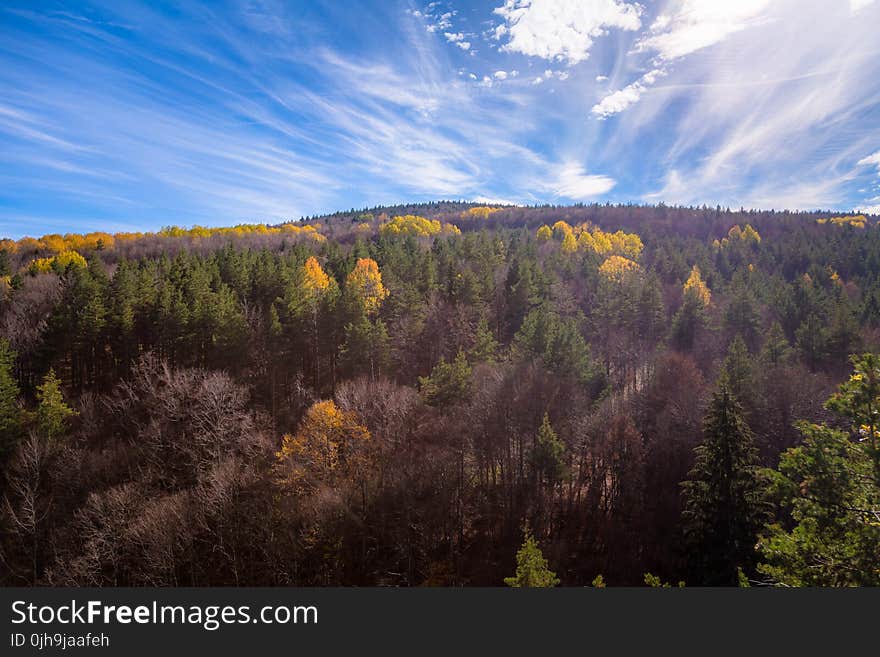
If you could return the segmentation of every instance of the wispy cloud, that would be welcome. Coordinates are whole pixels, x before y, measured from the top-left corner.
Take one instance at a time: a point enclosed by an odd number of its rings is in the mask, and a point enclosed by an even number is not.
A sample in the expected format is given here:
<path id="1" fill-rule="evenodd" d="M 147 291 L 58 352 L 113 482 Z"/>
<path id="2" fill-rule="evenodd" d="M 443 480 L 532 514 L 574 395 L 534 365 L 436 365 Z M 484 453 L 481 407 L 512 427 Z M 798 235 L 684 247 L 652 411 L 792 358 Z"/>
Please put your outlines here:
<path id="1" fill-rule="evenodd" d="M 378 2 L 356 10 L 320 0 L 303 9 L 270 0 L 184 5 L 171 11 L 158 4 L 130 0 L 112 4 L 84 0 L 75 11 L 50 11 L 21 0 L 11 0 L 0 11 L 0 222 L 43 217 L 47 227 L 67 217 L 71 229 L 106 225 L 269 221 L 382 202 L 448 197 L 531 202 L 609 199 L 784 207 L 875 207 L 880 193 L 880 59 L 875 37 L 880 2 L 773 0 L 667 0 L 656 4 L 608 0 L 499 0 L 487 6 L 456 0 L 406 5 Z"/>

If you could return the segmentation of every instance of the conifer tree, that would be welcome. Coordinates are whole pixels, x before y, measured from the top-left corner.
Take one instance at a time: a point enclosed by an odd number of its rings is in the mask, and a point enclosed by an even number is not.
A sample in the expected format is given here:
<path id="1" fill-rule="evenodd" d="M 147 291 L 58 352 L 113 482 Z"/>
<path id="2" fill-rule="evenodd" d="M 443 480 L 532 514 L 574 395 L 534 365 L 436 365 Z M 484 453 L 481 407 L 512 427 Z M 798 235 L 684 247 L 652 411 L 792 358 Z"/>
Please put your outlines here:
<path id="1" fill-rule="evenodd" d="M 757 472 L 757 453 L 753 445 L 751 432 L 742 418 L 742 411 L 723 378 L 718 389 L 713 395 L 704 423 L 704 442 L 695 449 L 696 459 L 687 481 L 683 483 L 685 506 L 683 514 L 685 537 L 689 550 L 689 563 L 693 581 L 706 585 L 720 585 L 735 586 L 738 581 L 738 567 L 748 573 L 754 568 L 757 535 L 765 517 L 763 500 Z"/>
<path id="2" fill-rule="evenodd" d="M 21 436 L 21 411 L 18 404 L 20 391 L 13 375 L 13 366 L 15 355 L 6 339 L 1 339 L 0 344 L 0 465 L 13 452 Z"/>
<path id="3" fill-rule="evenodd" d="M 515 576 L 504 578 L 505 584 L 511 587 L 548 588 L 557 586 L 560 581 L 553 572 L 549 570 L 548 564 L 530 530 L 526 528 L 524 541 L 516 556 L 517 566 Z"/>
<path id="4" fill-rule="evenodd" d="M 75 416 L 76 412 L 65 403 L 60 387 L 60 381 L 51 367 L 43 380 L 42 384 L 37 387 L 37 396 L 38 404 L 36 414 L 38 431 L 47 442 L 52 442 L 62 435 L 66 429 L 69 418 Z"/>
<path id="5" fill-rule="evenodd" d="M 438 364 L 434 367 L 429 377 L 419 377 L 421 394 L 426 403 L 433 406 L 439 406 L 464 399 L 470 390 L 472 378 L 472 370 L 463 351 L 459 351 L 454 361 L 448 364 L 442 357 Z"/>
<path id="6" fill-rule="evenodd" d="M 553 485 L 559 481 L 563 474 L 565 466 L 564 458 L 565 450 L 565 445 L 558 437 L 549 420 L 549 415 L 545 413 L 531 452 L 531 462 L 539 483 L 543 482 L 549 485 Z"/>

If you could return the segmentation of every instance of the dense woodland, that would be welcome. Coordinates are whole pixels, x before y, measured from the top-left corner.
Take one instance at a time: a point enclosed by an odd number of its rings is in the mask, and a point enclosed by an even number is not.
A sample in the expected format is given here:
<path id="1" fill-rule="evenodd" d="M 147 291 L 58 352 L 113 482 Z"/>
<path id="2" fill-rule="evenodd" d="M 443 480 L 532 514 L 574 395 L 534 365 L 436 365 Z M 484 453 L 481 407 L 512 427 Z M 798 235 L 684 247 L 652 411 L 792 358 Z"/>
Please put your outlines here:
<path id="1" fill-rule="evenodd" d="M 164 229 L 156 233 L 63 235 L 0 241 L 0 583 L 18 585 L 597 585 L 880 585 L 880 357 L 880 279 L 880 228 L 871 217 L 656 206 L 490 207 L 448 202 L 347 212 L 274 226 Z"/>

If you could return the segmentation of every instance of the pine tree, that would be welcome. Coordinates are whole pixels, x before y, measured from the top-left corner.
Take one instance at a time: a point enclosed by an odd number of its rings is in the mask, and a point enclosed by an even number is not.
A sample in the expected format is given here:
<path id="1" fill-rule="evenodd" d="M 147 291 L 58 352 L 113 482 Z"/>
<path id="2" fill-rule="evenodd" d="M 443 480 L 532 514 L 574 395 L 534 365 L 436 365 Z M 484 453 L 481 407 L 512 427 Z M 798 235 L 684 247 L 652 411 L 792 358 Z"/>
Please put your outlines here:
<path id="1" fill-rule="evenodd" d="M 421 395 L 427 404 L 434 406 L 440 406 L 464 399 L 470 390 L 472 379 L 472 370 L 463 351 L 459 351 L 453 363 L 447 363 L 442 357 L 438 364 L 434 367 L 429 377 L 419 377 Z"/>
<path id="2" fill-rule="evenodd" d="M 477 363 L 494 361 L 498 347 L 498 343 L 493 334 L 485 317 L 478 322 L 474 339 L 474 344 L 470 351 L 470 356 L 473 361 Z"/>
<path id="3" fill-rule="evenodd" d="M 722 367 L 723 376 L 733 397 L 742 404 L 746 413 L 746 419 L 750 419 L 750 414 L 756 412 L 757 402 L 755 393 L 756 387 L 756 373 L 752 358 L 742 337 L 738 334 L 730 345 Z"/>
<path id="4" fill-rule="evenodd" d="M 565 446 L 551 426 L 548 414 L 545 413 L 531 452 L 531 462 L 538 482 L 544 482 L 549 485 L 557 483 L 563 475 L 565 464 L 564 458 L 565 454 Z"/>
<path id="5" fill-rule="evenodd" d="M 7 458 L 14 450 L 21 436 L 21 412 L 18 402 L 20 391 L 13 375 L 13 369 L 15 354 L 10 347 L 8 341 L 0 338 L 0 464 L 4 463 Z"/>
<path id="6" fill-rule="evenodd" d="M 76 415 L 76 411 L 72 410 L 65 402 L 60 387 L 60 381 L 55 374 L 54 370 L 50 368 L 43 380 L 42 384 L 37 387 L 37 396 L 38 404 L 36 414 L 38 429 L 42 438 L 49 442 L 54 441 L 65 432 L 68 419 Z"/>
<path id="7" fill-rule="evenodd" d="M 683 304 L 673 319 L 671 334 L 672 343 L 678 350 L 688 351 L 692 348 L 699 330 L 706 325 L 705 305 L 696 292 L 687 292 L 684 296 Z"/>
<path id="8" fill-rule="evenodd" d="M 524 541 L 516 556 L 517 566 L 515 576 L 504 579 L 505 584 L 511 587 L 547 588 L 557 586 L 560 582 L 555 573 L 549 570 L 547 561 L 544 557 L 530 530 L 526 528 Z"/>
<path id="9" fill-rule="evenodd" d="M 791 347 L 779 322 L 774 322 L 771 326 L 766 338 L 761 354 L 761 360 L 765 363 L 771 365 L 778 365 L 783 364 L 787 361 L 791 354 Z"/>
<path id="10" fill-rule="evenodd" d="M 761 489 L 757 473 L 757 455 L 750 430 L 742 418 L 742 410 L 723 379 L 713 396 L 704 423 L 704 442 L 695 449 L 696 459 L 687 481 L 683 483 L 685 506 L 683 514 L 685 537 L 690 553 L 689 563 L 693 579 L 701 584 L 735 586 L 738 581 L 738 567 L 748 573 L 754 568 L 757 535 L 765 516 Z"/>

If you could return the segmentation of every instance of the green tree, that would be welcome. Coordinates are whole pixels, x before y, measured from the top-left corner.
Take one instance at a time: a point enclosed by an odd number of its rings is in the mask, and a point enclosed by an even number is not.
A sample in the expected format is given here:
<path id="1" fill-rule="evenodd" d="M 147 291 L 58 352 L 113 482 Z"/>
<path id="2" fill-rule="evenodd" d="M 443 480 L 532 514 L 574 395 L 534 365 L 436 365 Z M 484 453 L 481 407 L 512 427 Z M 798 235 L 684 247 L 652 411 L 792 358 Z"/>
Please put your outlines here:
<path id="1" fill-rule="evenodd" d="M 790 356 L 792 351 L 791 347 L 779 322 L 773 322 L 767 334 L 761 353 L 761 360 L 765 363 L 771 365 L 777 365 L 784 364 Z"/>
<path id="2" fill-rule="evenodd" d="M 829 337 L 825 322 L 816 313 L 811 313 L 804 322 L 800 325 L 795 334 L 796 345 L 808 367 L 814 371 L 828 355 Z"/>
<path id="3" fill-rule="evenodd" d="M 751 415 L 756 411 L 757 402 L 755 393 L 757 381 L 756 370 L 751 356 L 745 342 L 741 336 L 737 334 L 730 346 L 722 367 L 722 371 L 724 379 L 728 385 L 732 396 L 743 405 L 746 412 L 746 419 L 751 419 Z"/>
<path id="4" fill-rule="evenodd" d="M 878 450 L 878 423 L 880 419 L 880 357 L 871 354 L 853 358 L 854 372 L 825 405 L 845 418 L 851 425 L 849 432 L 818 424 L 800 423 L 799 428 L 804 436 L 803 444 L 783 453 L 777 471 L 771 471 L 771 489 L 783 512 L 781 521 L 768 527 L 760 546 L 765 561 L 758 568 L 774 582 L 790 586 L 837 586 L 880 585 L 880 454 Z"/>
<path id="5" fill-rule="evenodd" d="M 18 400 L 20 392 L 13 374 L 15 355 L 7 340 L 0 338 L 0 463 L 4 463 L 8 457 L 14 450 L 21 436 L 22 431 L 21 422 L 22 418 Z"/>
<path id="6" fill-rule="evenodd" d="M 498 343 L 493 334 L 485 317 L 478 322 L 474 339 L 474 344 L 470 351 L 470 355 L 472 360 L 477 363 L 494 361 L 498 347 Z"/>
<path id="7" fill-rule="evenodd" d="M 472 376 L 472 371 L 464 352 L 460 350 L 453 362 L 448 363 L 442 358 L 428 377 L 419 377 L 420 389 L 421 394 L 426 403 L 433 406 L 440 406 L 466 398 L 471 388 Z"/>
<path id="8" fill-rule="evenodd" d="M 36 413 L 37 427 L 42 437 L 47 441 L 54 441 L 66 431 L 68 420 L 77 413 L 65 403 L 60 387 L 60 381 L 55 374 L 54 369 L 50 368 L 41 385 L 37 386 L 37 396 L 38 404 Z"/>
<path id="9" fill-rule="evenodd" d="M 551 486 L 557 483 L 563 476 L 565 467 L 565 445 L 558 437 L 551 425 L 548 414 L 545 413 L 530 455 L 533 469 L 539 483 L 543 482 Z"/>
<path id="10" fill-rule="evenodd" d="M 560 582 L 555 573 L 549 570 L 547 561 L 544 557 L 530 530 L 526 528 L 524 541 L 516 556 L 517 567 L 515 576 L 504 578 L 505 584 L 511 587 L 547 588 L 557 586 Z"/>
<path id="11" fill-rule="evenodd" d="M 747 287 L 743 285 L 738 287 L 724 313 L 724 325 L 730 336 L 740 336 L 752 350 L 757 347 L 761 323 L 756 302 Z"/>
<path id="12" fill-rule="evenodd" d="M 756 467 L 757 455 L 749 429 L 742 417 L 742 412 L 727 383 L 722 380 L 710 403 L 704 422 L 704 442 L 695 449 L 696 460 L 683 487 L 685 505 L 683 516 L 686 543 L 689 549 L 689 564 L 694 580 L 702 584 L 735 586 L 738 582 L 738 567 L 748 572 L 754 567 L 757 536 L 765 518 L 765 505 Z"/>
<path id="13" fill-rule="evenodd" d="M 671 333 L 672 344 L 677 349 L 688 352 L 693 346 L 698 333 L 706 324 L 707 320 L 705 310 L 706 305 L 698 294 L 689 290 L 685 292 L 683 304 L 673 318 Z"/>
<path id="14" fill-rule="evenodd" d="M 387 328 L 382 320 L 371 321 L 365 313 L 360 313 L 355 321 L 348 324 L 344 330 L 344 342 L 340 348 L 341 365 L 348 375 L 368 374 L 372 380 L 387 367 L 390 357 L 390 346 Z"/>

